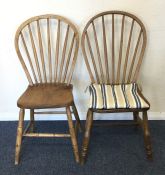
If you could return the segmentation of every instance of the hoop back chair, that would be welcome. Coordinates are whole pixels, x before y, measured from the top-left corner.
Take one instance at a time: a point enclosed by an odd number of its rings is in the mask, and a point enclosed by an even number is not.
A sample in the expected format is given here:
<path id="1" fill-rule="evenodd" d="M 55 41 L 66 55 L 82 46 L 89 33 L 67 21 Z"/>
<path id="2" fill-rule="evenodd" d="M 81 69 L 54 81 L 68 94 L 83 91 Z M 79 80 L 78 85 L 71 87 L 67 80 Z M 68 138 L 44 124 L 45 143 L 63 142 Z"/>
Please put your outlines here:
<path id="1" fill-rule="evenodd" d="M 141 21 L 135 16 L 129 13 L 121 11 L 108 11 L 99 14 L 90 19 L 86 25 L 83 31 L 81 40 L 81 44 L 84 57 L 85 61 L 91 80 L 91 84 L 103 84 L 115 86 L 124 84 L 124 85 L 137 83 L 137 80 L 145 49 L 147 40 L 145 27 Z M 88 109 L 84 136 L 82 150 L 82 163 L 84 163 L 87 154 L 90 136 L 93 120 L 93 113 L 104 113 L 127 112 L 133 112 L 133 116 L 134 120 L 133 124 L 138 125 L 142 127 L 144 131 L 144 135 L 145 145 L 147 153 L 148 158 L 152 158 L 151 144 L 150 139 L 150 134 L 148 124 L 147 111 L 150 106 L 148 102 L 144 97 L 138 87 L 137 88 L 138 93 L 143 100 L 144 100 L 148 107 L 140 108 L 113 108 L 107 109 L 103 107 L 102 109 L 95 108 L 91 106 Z M 143 116 L 143 120 L 139 116 L 139 112 L 142 112 Z"/>
<path id="2" fill-rule="evenodd" d="M 74 103 L 72 92 L 72 84 L 70 84 L 72 77 L 77 57 L 78 50 L 79 44 L 79 39 L 78 32 L 75 26 L 67 19 L 63 17 L 57 15 L 47 14 L 49 15 L 44 15 L 33 17 L 21 24 L 16 33 L 15 38 L 15 46 L 19 59 L 26 74 L 29 84 L 28 88 L 18 100 L 17 105 L 20 109 L 19 119 L 17 131 L 16 147 L 15 158 L 15 164 L 18 164 L 22 140 L 22 137 L 71 137 L 72 144 L 76 162 L 79 162 L 79 156 L 77 140 L 76 138 L 77 130 L 80 126 L 80 121 L 76 107 Z M 34 114 L 67 114 L 69 128 L 70 134 L 34 133 Z M 23 131 L 23 127 L 24 115 L 25 109 L 30 109 L 30 121 L 28 127 Z M 65 108 L 65 111 L 36 111 L 36 109 L 44 109 L 46 108 Z M 74 127 L 71 113 L 73 112 L 76 119 L 76 126 Z M 72 112 L 70 109 L 71 106 Z"/>

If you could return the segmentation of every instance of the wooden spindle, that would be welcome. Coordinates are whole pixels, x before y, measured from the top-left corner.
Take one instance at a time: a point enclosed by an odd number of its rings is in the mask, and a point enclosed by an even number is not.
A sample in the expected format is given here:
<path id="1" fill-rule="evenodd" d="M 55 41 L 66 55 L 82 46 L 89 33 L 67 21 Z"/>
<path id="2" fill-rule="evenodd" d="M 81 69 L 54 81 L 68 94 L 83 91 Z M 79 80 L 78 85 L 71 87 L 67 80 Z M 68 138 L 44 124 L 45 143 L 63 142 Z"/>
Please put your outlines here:
<path id="1" fill-rule="evenodd" d="M 143 43 L 141 51 L 138 62 L 136 68 L 133 78 L 133 82 L 136 82 L 140 68 L 143 58 L 144 53 L 146 46 L 147 37 L 146 36 L 146 31 L 145 30 L 141 33 L 143 33 Z"/>
<path id="2" fill-rule="evenodd" d="M 139 34 L 138 38 L 135 49 L 132 60 L 129 73 L 127 83 L 130 83 L 131 78 L 134 65 L 137 53 L 140 41 L 142 33 L 142 29 Z"/>
<path id="3" fill-rule="evenodd" d="M 120 80 L 120 73 L 121 65 L 122 55 L 123 43 L 123 39 L 124 27 L 125 19 L 125 15 L 123 15 L 122 20 L 121 34 L 120 41 L 119 57 L 118 61 L 117 74 L 117 82 L 115 83 L 119 84 Z"/>
<path id="4" fill-rule="evenodd" d="M 75 50 L 73 58 L 72 63 L 70 70 L 70 71 L 67 82 L 68 86 L 70 84 L 73 74 L 74 69 L 76 62 L 78 52 L 79 42 L 79 38 L 77 33 L 75 33 L 76 42 L 74 43 L 76 43 L 75 46 Z"/>
<path id="5" fill-rule="evenodd" d="M 89 38 L 87 31 L 86 33 L 87 44 L 89 49 L 89 50 L 92 61 L 94 69 L 96 76 L 97 83 L 100 83 L 99 78 L 99 77 L 96 65 L 93 53 L 92 49 Z"/>
<path id="6" fill-rule="evenodd" d="M 104 52 L 105 61 L 106 75 L 106 81 L 109 85 L 110 82 L 109 73 L 108 58 L 107 49 L 106 37 L 105 24 L 104 20 L 104 16 L 102 16 L 102 22 L 103 34 L 103 38 Z"/>
<path id="7" fill-rule="evenodd" d="M 129 54 L 131 42 L 132 35 L 134 23 L 134 20 L 132 20 L 131 28 L 129 36 L 128 44 L 127 45 L 126 56 L 124 65 L 123 74 L 123 78 L 122 82 L 124 83 L 126 78 L 126 73 L 128 61 Z"/>
<path id="8" fill-rule="evenodd" d="M 59 82 L 62 82 L 62 75 L 64 64 L 65 57 L 67 45 L 69 32 L 69 26 L 68 24 L 65 36 L 64 44 L 62 53 L 62 57 L 60 67 L 59 78 Z"/>
<path id="9" fill-rule="evenodd" d="M 115 81 L 115 57 L 114 44 L 115 40 L 114 39 L 115 32 L 114 34 L 114 14 L 112 14 L 112 83 L 116 82 Z"/>
<path id="10" fill-rule="evenodd" d="M 102 64 L 100 53 L 98 42 L 96 31 L 95 26 L 93 21 L 92 20 L 92 24 L 94 35 L 94 36 L 96 47 L 97 54 L 98 58 L 99 64 L 101 75 L 101 81 L 99 82 L 104 82 L 104 76 Z"/>
<path id="11" fill-rule="evenodd" d="M 42 40 L 41 31 L 40 27 L 39 20 L 37 20 L 37 25 L 38 37 L 39 41 L 40 53 L 41 59 L 42 67 L 44 78 L 44 82 L 48 83 L 47 82 L 46 70 L 45 65 L 44 54 Z"/>
<path id="12" fill-rule="evenodd" d="M 50 33 L 50 22 L 48 17 L 47 20 L 47 36 L 48 50 L 48 56 L 49 70 L 49 77 L 51 84 L 53 82 L 52 75 L 52 67 L 51 52 L 51 45 L 50 36 L 51 38 Z"/>
<path id="13" fill-rule="evenodd" d="M 66 63 L 65 68 L 63 80 L 63 84 L 65 82 L 68 69 L 69 63 L 70 61 L 73 48 L 75 36 L 75 34 L 73 34 L 73 35 L 70 46 L 69 53 L 68 54 Z"/>
<path id="14" fill-rule="evenodd" d="M 34 69 L 30 55 L 27 47 L 23 33 L 21 32 L 20 34 L 23 44 L 27 57 L 32 71 L 34 77 L 35 83 L 38 83 Z"/>
<path id="15" fill-rule="evenodd" d="M 38 59 L 37 53 L 35 45 L 34 40 L 32 33 L 32 31 L 29 23 L 28 26 L 31 42 L 33 51 L 33 52 L 36 65 L 39 78 L 40 82 L 42 83 L 41 73 L 39 64 Z"/>
<path id="16" fill-rule="evenodd" d="M 24 70 L 29 83 L 29 85 L 33 86 L 31 85 L 33 85 L 33 81 L 31 77 L 27 67 L 25 63 L 21 53 L 18 45 L 20 36 L 20 31 L 18 34 L 18 31 L 15 37 L 15 48 L 19 59 Z"/>
<path id="17" fill-rule="evenodd" d="M 57 75 L 58 77 L 58 68 L 59 56 L 59 52 L 60 38 L 60 34 L 61 36 L 60 31 L 60 20 L 58 20 L 57 33 L 56 38 L 57 38 L 56 42 L 56 46 L 55 59 L 55 82 L 58 82 Z"/>
<path id="18" fill-rule="evenodd" d="M 93 75 L 89 64 L 87 55 L 85 47 L 85 38 L 86 32 L 84 32 L 82 36 L 81 45 L 82 45 L 82 49 L 84 57 L 85 62 L 89 73 L 90 78 L 92 83 L 95 83 L 95 80 Z"/>

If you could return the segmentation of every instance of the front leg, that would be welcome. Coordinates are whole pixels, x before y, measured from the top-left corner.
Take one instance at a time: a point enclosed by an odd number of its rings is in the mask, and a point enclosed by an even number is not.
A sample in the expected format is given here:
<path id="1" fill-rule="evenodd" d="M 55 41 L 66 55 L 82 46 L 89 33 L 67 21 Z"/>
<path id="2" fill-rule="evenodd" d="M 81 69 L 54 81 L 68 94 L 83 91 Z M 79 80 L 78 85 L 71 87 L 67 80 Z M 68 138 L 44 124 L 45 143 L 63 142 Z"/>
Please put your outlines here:
<path id="1" fill-rule="evenodd" d="M 23 130 L 24 116 L 24 111 L 25 113 L 24 109 L 20 109 L 19 115 L 19 119 L 18 123 L 17 132 L 16 144 L 15 151 L 15 165 L 18 165 L 19 161 L 21 147 L 22 141 Z"/>
<path id="2" fill-rule="evenodd" d="M 79 163 L 80 161 L 79 155 L 78 144 L 76 136 L 76 133 L 74 127 L 71 113 L 69 105 L 67 108 L 66 106 L 66 111 L 67 115 L 69 128 L 71 139 L 73 150 L 76 162 Z"/>
<path id="3" fill-rule="evenodd" d="M 85 130 L 83 141 L 82 150 L 81 156 L 82 156 L 81 164 L 84 164 L 87 156 L 88 149 L 90 138 L 91 131 L 93 120 L 93 111 L 92 111 L 89 109 L 88 109 L 86 121 Z"/>
<path id="4" fill-rule="evenodd" d="M 148 121 L 147 111 L 144 111 L 143 114 L 143 125 L 144 139 L 145 145 L 147 156 L 148 159 L 152 160 L 153 156 L 152 158 L 152 149 L 150 136 L 150 132 L 149 128 Z"/>

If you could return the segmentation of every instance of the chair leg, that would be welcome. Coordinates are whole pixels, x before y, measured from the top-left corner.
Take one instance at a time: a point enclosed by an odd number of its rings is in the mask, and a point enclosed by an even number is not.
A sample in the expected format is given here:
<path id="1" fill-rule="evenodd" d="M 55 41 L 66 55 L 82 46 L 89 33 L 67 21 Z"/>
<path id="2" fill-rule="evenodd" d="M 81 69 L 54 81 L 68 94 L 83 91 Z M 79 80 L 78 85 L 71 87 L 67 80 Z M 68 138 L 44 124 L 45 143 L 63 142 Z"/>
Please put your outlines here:
<path id="1" fill-rule="evenodd" d="M 139 112 L 133 112 L 133 119 L 135 123 L 138 122 L 138 118 Z"/>
<path id="2" fill-rule="evenodd" d="M 76 127 L 76 133 L 77 133 L 78 128 L 81 133 L 83 131 L 83 127 L 82 127 L 80 119 L 78 113 L 77 109 L 74 103 L 73 104 L 72 109 L 76 120 L 76 124 L 75 129 Z"/>
<path id="3" fill-rule="evenodd" d="M 136 124 L 134 128 L 136 131 L 139 125 L 138 120 L 139 112 L 133 112 L 133 119 L 134 123 L 138 124 L 137 125 Z"/>
<path id="4" fill-rule="evenodd" d="M 72 147 L 73 145 L 73 150 L 76 162 L 79 163 L 80 161 L 79 152 L 78 148 L 78 144 L 75 131 L 74 127 L 71 113 L 70 108 L 71 107 L 66 107 L 66 111 L 68 120 L 69 129 L 71 137 Z"/>
<path id="5" fill-rule="evenodd" d="M 144 111 L 143 114 L 143 127 L 144 137 L 145 147 L 147 155 L 147 158 L 151 160 L 152 160 L 152 149 L 150 136 L 150 132 L 149 128 L 148 121 L 147 111 Z"/>
<path id="6" fill-rule="evenodd" d="M 85 162 L 88 150 L 89 143 L 91 130 L 93 121 L 93 112 L 89 109 L 88 109 L 86 121 L 85 127 L 85 131 L 83 140 L 82 151 L 81 155 L 82 157 L 81 164 L 83 165 Z"/>
<path id="7" fill-rule="evenodd" d="M 30 109 L 30 132 L 32 132 L 33 134 L 34 130 L 34 109 Z"/>
<path id="8" fill-rule="evenodd" d="M 24 116 L 24 109 L 20 109 L 19 115 L 19 119 L 18 123 L 17 132 L 16 144 L 15 153 L 15 165 L 18 165 L 19 161 L 20 150 L 21 148 L 22 138 L 23 130 Z"/>

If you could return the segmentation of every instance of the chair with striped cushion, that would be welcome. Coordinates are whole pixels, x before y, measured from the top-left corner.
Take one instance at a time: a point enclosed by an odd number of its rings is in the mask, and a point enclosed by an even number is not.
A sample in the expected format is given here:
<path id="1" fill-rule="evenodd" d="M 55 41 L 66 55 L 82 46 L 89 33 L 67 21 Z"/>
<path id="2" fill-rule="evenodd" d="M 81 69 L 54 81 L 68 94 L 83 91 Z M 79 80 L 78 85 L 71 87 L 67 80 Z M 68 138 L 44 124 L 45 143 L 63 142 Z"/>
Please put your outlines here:
<path id="1" fill-rule="evenodd" d="M 137 81 L 138 76 L 144 53 L 146 45 L 146 31 L 142 22 L 135 16 L 129 13 L 120 11 L 109 11 L 98 14 L 89 20 L 84 29 L 81 40 L 83 54 L 90 77 L 91 81 L 91 85 L 89 87 L 90 96 L 89 107 L 87 114 L 85 130 L 82 149 L 82 163 L 84 163 L 86 158 L 93 120 L 93 113 L 133 112 L 133 120 L 132 124 L 139 125 L 141 126 L 144 132 L 144 138 L 146 151 L 148 159 L 152 159 L 152 152 L 148 122 L 147 112 L 150 107 L 149 102 L 144 97 L 138 86 Z M 142 118 L 138 116 L 141 111 L 142 115 Z"/>
<path id="2" fill-rule="evenodd" d="M 149 108 L 150 105 L 149 104 L 147 100 L 146 100 L 138 89 L 138 85 L 134 83 L 130 84 L 124 84 L 116 85 L 96 84 L 91 84 L 93 85 L 89 86 L 90 92 L 90 103 L 89 108 L 98 109 L 114 109 L 127 108 L 125 109 L 134 108 Z"/>

